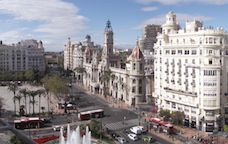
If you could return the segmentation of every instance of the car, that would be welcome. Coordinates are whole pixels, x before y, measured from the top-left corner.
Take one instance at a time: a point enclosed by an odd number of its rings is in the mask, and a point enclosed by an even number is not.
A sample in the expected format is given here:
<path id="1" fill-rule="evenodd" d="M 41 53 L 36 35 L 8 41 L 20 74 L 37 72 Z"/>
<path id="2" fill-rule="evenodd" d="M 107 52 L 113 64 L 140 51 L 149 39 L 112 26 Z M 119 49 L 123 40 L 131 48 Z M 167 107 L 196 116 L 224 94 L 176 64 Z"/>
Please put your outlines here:
<path id="1" fill-rule="evenodd" d="M 131 133 L 129 129 L 125 129 L 124 131 L 126 134 L 130 134 Z"/>
<path id="2" fill-rule="evenodd" d="M 120 144 L 126 144 L 128 142 L 122 137 L 118 137 L 117 140 Z"/>
<path id="3" fill-rule="evenodd" d="M 146 132 L 147 134 L 147 130 L 142 126 L 137 126 L 141 131 L 141 132 L 145 134 Z"/>
<path id="4" fill-rule="evenodd" d="M 44 118 L 43 121 L 45 123 L 51 123 L 51 119 L 49 118 Z"/>
<path id="5" fill-rule="evenodd" d="M 151 136 L 144 136 L 143 139 L 143 141 L 147 143 L 151 143 L 155 142 L 155 138 L 154 140 Z"/>
<path id="6" fill-rule="evenodd" d="M 56 131 L 60 131 L 61 127 L 62 126 L 57 125 L 53 127 L 53 130 Z"/>
<path id="7" fill-rule="evenodd" d="M 138 138 L 136 134 L 130 133 L 132 134 L 128 134 L 129 139 L 133 140 L 134 141 L 138 140 Z"/>
<path id="8" fill-rule="evenodd" d="M 116 133 L 111 133 L 112 138 L 117 140 L 118 136 L 119 137 L 121 136 Z"/>
<path id="9" fill-rule="evenodd" d="M 130 131 L 135 134 L 140 135 L 142 132 L 141 128 L 140 128 L 137 126 L 130 128 Z"/>

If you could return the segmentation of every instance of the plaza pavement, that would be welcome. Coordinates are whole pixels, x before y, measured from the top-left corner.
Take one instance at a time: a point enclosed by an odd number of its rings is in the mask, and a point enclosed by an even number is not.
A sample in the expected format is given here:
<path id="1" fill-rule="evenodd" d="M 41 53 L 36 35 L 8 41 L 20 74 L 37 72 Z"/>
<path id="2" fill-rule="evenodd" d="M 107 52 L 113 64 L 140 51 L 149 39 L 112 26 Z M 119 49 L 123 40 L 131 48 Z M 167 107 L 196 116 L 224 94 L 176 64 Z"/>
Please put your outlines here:
<path id="1" fill-rule="evenodd" d="M 8 86 L 0 86 L 0 97 L 3 98 L 3 109 L 6 111 L 14 111 L 13 94 L 13 92 L 8 90 Z M 52 95 L 50 95 L 50 102 L 49 107 L 50 111 L 56 109 L 58 101 L 56 97 Z M 28 84 L 24 84 L 21 86 L 19 86 L 19 89 L 27 88 L 25 89 L 29 90 L 34 90 L 43 89 L 43 87 L 39 86 L 33 86 Z M 47 98 L 46 94 L 45 94 L 41 96 L 41 107 L 45 107 L 44 112 L 47 112 L 48 110 Z M 35 102 L 36 100 L 35 107 L 35 113 L 38 113 L 39 111 L 39 102 L 38 104 L 39 96 L 35 97 Z M 33 113 L 32 112 L 32 105 L 31 103 L 29 108 L 29 100 L 28 96 L 26 101 L 27 105 L 27 112 Z M 17 99 L 16 101 L 16 112 L 18 115 L 19 111 L 19 105 Z M 25 101 L 22 95 L 21 101 L 21 105 L 25 105 Z M 17 96 L 19 90 L 16 93 Z"/>

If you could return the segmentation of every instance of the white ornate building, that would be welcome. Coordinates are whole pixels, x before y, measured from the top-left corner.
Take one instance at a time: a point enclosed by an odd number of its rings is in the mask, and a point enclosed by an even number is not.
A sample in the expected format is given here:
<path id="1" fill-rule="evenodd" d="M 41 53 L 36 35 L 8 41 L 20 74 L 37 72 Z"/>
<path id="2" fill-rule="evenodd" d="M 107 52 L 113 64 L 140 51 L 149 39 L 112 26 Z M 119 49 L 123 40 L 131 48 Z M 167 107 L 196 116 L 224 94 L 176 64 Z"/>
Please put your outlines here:
<path id="1" fill-rule="evenodd" d="M 16 44 L 8 45 L 3 44 L 2 40 L 1 42 L 0 40 L 0 72 L 10 72 L 8 71 L 17 72 L 29 70 L 40 70 L 38 71 L 43 72 L 45 71 L 45 67 L 44 48 L 42 42 L 42 41 L 37 42 L 37 41 L 32 39 L 30 40 L 25 40 L 21 41 Z"/>
<path id="2" fill-rule="evenodd" d="M 220 130 L 224 123 L 227 123 L 228 117 L 228 81 L 227 77 L 228 65 L 228 33 L 221 28 L 204 28 L 201 21 L 196 21 L 186 22 L 186 28 L 181 29 L 176 20 L 176 14 L 170 11 L 166 16 L 166 23 L 162 25 L 162 33 L 157 36 L 157 42 L 154 47 L 155 51 L 155 92 L 153 96 L 157 99 L 157 104 L 160 109 L 167 109 L 171 111 L 183 111 L 185 114 L 184 124 L 189 126 L 197 128 L 204 131 L 211 132 L 215 130 Z"/>
<path id="3" fill-rule="evenodd" d="M 88 34 L 85 41 L 73 44 L 69 39 L 68 43 L 65 45 L 64 54 L 64 68 L 67 69 L 75 70 L 76 76 L 79 81 L 81 80 L 84 86 L 92 92 L 98 94 L 104 95 L 104 89 L 106 89 L 107 93 L 111 96 L 117 99 L 126 102 L 130 106 L 135 106 L 140 103 L 146 101 L 146 97 L 145 94 L 146 90 L 145 85 L 144 62 L 144 58 L 142 53 L 139 48 L 139 44 L 133 49 L 131 54 L 126 58 L 120 54 L 113 53 L 113 32 L 110 21 L 108 21 L 104 33 L 104 44 L 103 48 L 94 44 L 91 40 L 91 38 Z M 111 71 L 110 78 L 105 88 L 105 82 L 102 81 L 102 75 L 109 70 Z M 83 69 L 83 71 L 79 71 L 79 69 Z"/>

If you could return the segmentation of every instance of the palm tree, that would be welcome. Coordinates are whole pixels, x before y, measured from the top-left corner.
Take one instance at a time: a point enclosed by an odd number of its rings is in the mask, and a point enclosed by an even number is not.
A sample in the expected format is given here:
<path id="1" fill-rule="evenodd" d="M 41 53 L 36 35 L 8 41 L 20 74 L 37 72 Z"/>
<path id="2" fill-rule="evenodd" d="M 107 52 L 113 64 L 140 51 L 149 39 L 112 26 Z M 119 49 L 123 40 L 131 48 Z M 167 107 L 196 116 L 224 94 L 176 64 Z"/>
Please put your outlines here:
<path id="1" fill-rule="evenodd" d="M 14 114 L 16 114 L 16 105 L 15 101 L 16 99 L 15 98 L 17 89 L 18 91 L 18 86 L 16 82 L 10 82 L 8 88 L 8 90 L 12 91 L 14 95 L 13 101 L 14 103 Z"/>
<path id="2" fill-rule="evenodd" d="M 107 85 L 110 79 L 111 75 L 111 73 L 112 73 L 110 69 L 109 69 L 105 71 L 104 72 L 103 74 L 100 78 L 101 82 L 104 84 L 104 90 L 103 90 L 105 98 L 107 96 L 106 93 L 107 95 L 106 90 L 108 86 Z"/>
<path id="3" fill-rule="evenodd" d="M 24 100 L 25 106 L 24 104 L 25 108 L 25 112 L 27 115 L 27 98 L 28 94 L 27 96 L 28 92 L 27 89 L 23 88 L 25 89 L 21 89 L 20 88 L 19 93 L 23 95 L 24 99 Z"/>
<path id="4" fill-rule="evenodd" d="M 30 91 L 29 94 L 32 98 L 33 99 L 29 102 L 32 103 L 33 109 L 33 116 L 35 113 L 35 102 L 36 104 L 35 98 L 37 95 L 38 94 L 37 91 Z"/>
<path id="5" fill-rule="evenodd" d="M 22 96 L 19 94 L 18 94 L 14 97 L 16 101 L 17 99 L 18 101 L 19 107 L 18 105 L 19 109 L 19 114 L 20 112 L 21 100 Z"/>
<path id="6" fill-rule="evenodd" d="M 0 116 L 1 118 L 3 104 L 3 98 L 0 97 Z"/>
<path id="7" fill-rule="evenodd" d="M 37 90 L 37 93 L 39 97 L 39 114 L 40 116 L 40 112 L 41 106 L 40 104 L 41 100 L 41 95 L 45 93 L 45 90 L 44 89 L 41 89 Z"/>

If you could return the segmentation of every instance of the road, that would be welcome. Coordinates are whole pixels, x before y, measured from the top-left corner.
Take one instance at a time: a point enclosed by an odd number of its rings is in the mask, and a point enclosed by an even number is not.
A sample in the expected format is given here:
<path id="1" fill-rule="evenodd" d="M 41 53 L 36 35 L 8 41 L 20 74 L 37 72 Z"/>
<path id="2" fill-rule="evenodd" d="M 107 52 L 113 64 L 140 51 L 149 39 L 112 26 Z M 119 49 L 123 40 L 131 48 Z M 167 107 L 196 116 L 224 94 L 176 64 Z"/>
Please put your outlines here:
<path id="1" fill-rule="evenodd" d="M 105 113 L 105 117 L 101 119 L 99 119 L 102 123 L 104 128 L 105 127 L 110 129 L 114 131 L 124 137 L 132 144 L 141 144 L 145 143 L 141 139 L 135 142 L 134 142 L 127 138 L 127 135 L 122 131 L 125 129 L 129 128 L 133 126 L 138 125 L 139 122 L 137 114 L 129 110 L 118 108 L 113 108 L 111 105 L 113 104 L 108 103 L 101 98 L 85 92 L 83 89 L 75 85 L 71 88 L 71 93 L 72 97 L 75 97 L 75 101 L 74 101 L 79 108 L 79 110 L 81 109 L 85 109 L 89 107 L 91 108 L 94 107 L 99 107 L 103 108 Z M 51 125 L 60 125 L 75 122 L 79 121 L 78 120 L 77 115 L 76 113 L 72 113 L 70 114 L 61 115 L 55 116 L 53 117 Z M 37 131 L 30 130 L 24 133 L 31 134 L 31 133 L 37 136 L 42 136 L 46 134 L 52 135 L 53 134 L 58 134 L 58 132 L 54 132 L 51 127 L 50 129 L 45 129 Z M 169 142 L 163 140 L 157 137 L 156 140 L 163 144 L 169 144 Z M 124 119 L 125 116 L 125 121 Z"/>

